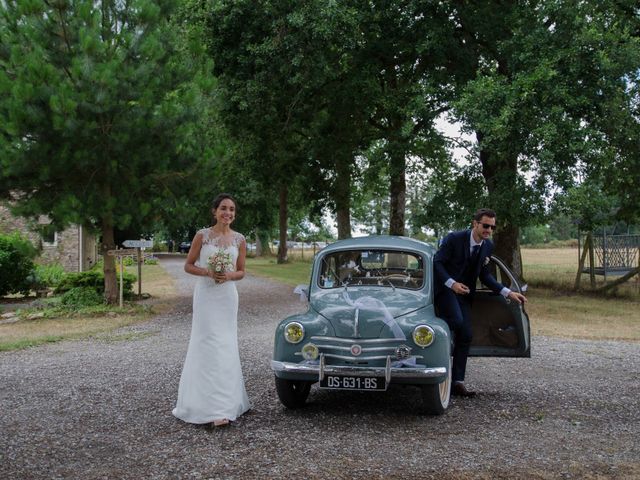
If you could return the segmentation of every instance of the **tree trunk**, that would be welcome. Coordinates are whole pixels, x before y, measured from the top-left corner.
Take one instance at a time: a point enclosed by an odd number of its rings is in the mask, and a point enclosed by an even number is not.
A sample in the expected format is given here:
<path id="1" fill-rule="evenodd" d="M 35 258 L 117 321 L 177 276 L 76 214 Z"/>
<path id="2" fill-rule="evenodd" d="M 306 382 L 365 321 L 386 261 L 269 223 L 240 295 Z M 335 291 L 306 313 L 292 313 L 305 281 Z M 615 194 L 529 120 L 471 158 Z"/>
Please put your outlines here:
<path id="1" fill-rule="evenodd" d="M 287 247 L 288 207 L 288 189 L 286 185 L 282 185 L 280 188 L 279 197 L 279 241 L 277 261 L 278 264 L 286 263 L 288 259 L 287 252 Z"/>
<path id="2" fill-rule="evenodd" d="M 257 228 L 256 230 L 256 234 L 255 243 L 256 247 L 255 254 L 257 257 L 262 256 L 263 252 L 263 249 L 262 242 L 259 235 L 258 230 Z"/>
<path id="3" fill-rule="evenodd" d="M 374 211 L 375 225 L 376 235 L 383 235 L 383 200 L 380 198 L 375 198 Z"/>
<path id="4" fill-rule="evenodd" d="M 336 206 L 336 215 L 338 234 L 338 239 L 342 239 L 351 238 L 350 200 L 351 192 L 351 172 L 350 165 L 351 159 L 337 159 L 336 164 L 336 177 L 334 195 Z"/>
<path id="5" fill-rule="evenodd" d="M 514 185 L 517 177 L 517 154 L 504 154 L 500 156 L 496 155 L 484 148 L 482 143 L 483 133 L 476 131 L 480 152 L 480 160 L 482 167 L 482 173 L 489 196 L 489 204 L 496 204 L 494 208 L 499 212 L 496 221 L 498 228 L 494 236 L 495 246 L 495 254 L 502 259 L 512 272 L 522 279 L 523 275 L 522 261 L 519 240 L 520 228 L 512 220 L 511 211 L 517 213 L 521 199 L 512 197 L 512 192 L 507 190 L 504 186 Z M 491 205 L 485 206 L 491 208 Z"/>
<path id="6" fill-rule="evenodd" d="M 116 278 L 115 261 L 115 257 L 107 254 L 108 251 L 115 249 L 114 230 L 113 222 L 109 214 L 102 221 L 102 242 L 101 247 L 104 263 L 103 271 L 104 275 L 104 295 L 105 301 L 109 304 L 116 304 L 118 301 L 118 286 Z"/>
<path id="7" fill-rule="evenodd" d="M 495 247 L 494 254 L 503 260 L 512 272 L 517 275 L 520 279 L 524 281 L 522 262 L 519 240 L 520 227 L 510 224 L 503 224 L 496 232 L 494 236 Z"/>
<path id="8" fill-rule="evenodd" d="M 405 210 L 406 188 L 405 171 L 406 173 L 406 161 L 403 150 L 398 148 L 393 148 L 390 153 L 390 207 L 389 234 L 403 236 L 405 233 Z"/>
<path id="9" fill-rule="evenodd" d="M 351 238 L 351 231 L 350 208 L 338 208 L 336 214 L 338 234 L 338 239 L 344 239 Z"/>
<path id="10" fill-rule="evenodd" d="M 269 244 L 269 237 L 268 233 L 264 230 L 256 227 L 256 256 L 261 256 L 265 255 L 270 256 L 272 253 Z"/>

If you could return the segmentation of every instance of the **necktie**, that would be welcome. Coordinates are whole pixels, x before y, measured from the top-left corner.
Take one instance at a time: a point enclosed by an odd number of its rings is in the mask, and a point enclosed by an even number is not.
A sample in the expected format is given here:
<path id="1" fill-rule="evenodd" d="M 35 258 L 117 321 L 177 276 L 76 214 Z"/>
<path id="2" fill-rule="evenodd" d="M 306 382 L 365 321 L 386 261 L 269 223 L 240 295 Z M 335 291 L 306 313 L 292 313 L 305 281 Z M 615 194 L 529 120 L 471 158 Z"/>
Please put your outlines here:
<path id="1" fill-rule="evenodd" d="M 478 255 L 480 247 L 480 245 L 474 245 L 472 249 L 471 258 L 472 262 L 473 260 L 474 262 Z"/>

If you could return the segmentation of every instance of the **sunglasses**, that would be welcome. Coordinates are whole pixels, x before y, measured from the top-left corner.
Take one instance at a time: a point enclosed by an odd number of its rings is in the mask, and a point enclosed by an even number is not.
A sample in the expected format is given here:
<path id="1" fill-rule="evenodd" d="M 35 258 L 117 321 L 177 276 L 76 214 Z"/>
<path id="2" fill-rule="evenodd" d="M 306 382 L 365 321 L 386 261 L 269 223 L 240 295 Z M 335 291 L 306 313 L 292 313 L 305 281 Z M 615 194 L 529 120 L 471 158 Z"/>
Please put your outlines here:
<path id="1" fill-rule="evenodd" d="M 483 223 L 481 224 L 484 229 L 490 229 L 494 231 L 497 229 L 496 225 L 486 224 L 488 223 Z"/>

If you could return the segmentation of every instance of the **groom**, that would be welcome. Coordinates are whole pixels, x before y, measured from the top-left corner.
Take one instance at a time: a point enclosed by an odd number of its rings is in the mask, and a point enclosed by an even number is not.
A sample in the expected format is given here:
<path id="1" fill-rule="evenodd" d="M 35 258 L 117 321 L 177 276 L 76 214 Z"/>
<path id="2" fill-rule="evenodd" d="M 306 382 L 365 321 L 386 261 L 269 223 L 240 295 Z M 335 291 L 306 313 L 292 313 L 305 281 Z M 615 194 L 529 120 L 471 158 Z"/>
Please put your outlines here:
<path id="1" fill-rule="evenodd" d="M 435 287 L 434 285 L 435 305 L 438 309 L 440 315 L 448 324 L 455 336 L 455 342 L 453 354 L 452 383 L 451 394 L 470 398 L 476 394 L 465 387 L 464 382 L 467 359 L 472 339 L 471 308 L 478 278 L 493 291 L 522 304 L 526 302 L 526 298 L 521 294 L 513 291 L 497 282 L 490 272 L 487 264 L 493 250 L 493 244 L 489 238 L 496 227 L 496 213 L 492 210 L 482 208 L 475 213 L 471 229 L 453 232 L 446 236 L 434 257 Z"/>

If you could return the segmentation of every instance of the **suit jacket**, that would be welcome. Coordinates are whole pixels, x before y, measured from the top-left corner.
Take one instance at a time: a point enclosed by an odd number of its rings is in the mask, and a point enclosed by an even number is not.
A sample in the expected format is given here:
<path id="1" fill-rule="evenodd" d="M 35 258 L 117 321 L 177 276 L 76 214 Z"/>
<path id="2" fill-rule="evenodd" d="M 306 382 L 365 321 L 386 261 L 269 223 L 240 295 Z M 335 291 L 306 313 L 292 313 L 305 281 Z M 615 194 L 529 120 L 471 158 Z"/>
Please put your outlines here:
<path id="1" fill-rule="evenodd" d="M 493 243 L 489 240 L 484 240 L 478 253 L 479 258 L 472 276 L 473 280 L 471 284 L 463 278 L 469 261 L 470 253 L 470 229 L 451 233 L 446 236 L 434 257 L 434 291 L 435 295 L 448 288 L 445 283 L 450 277 L 458 282 L 464 283 L 469 287 L 471 297 L 476 291 L 476 279 L 480 279 L 482 283 L 496 293 L 500 292 L 503 287 L 491 274 L 485 260 L 493 253 Z"/>

